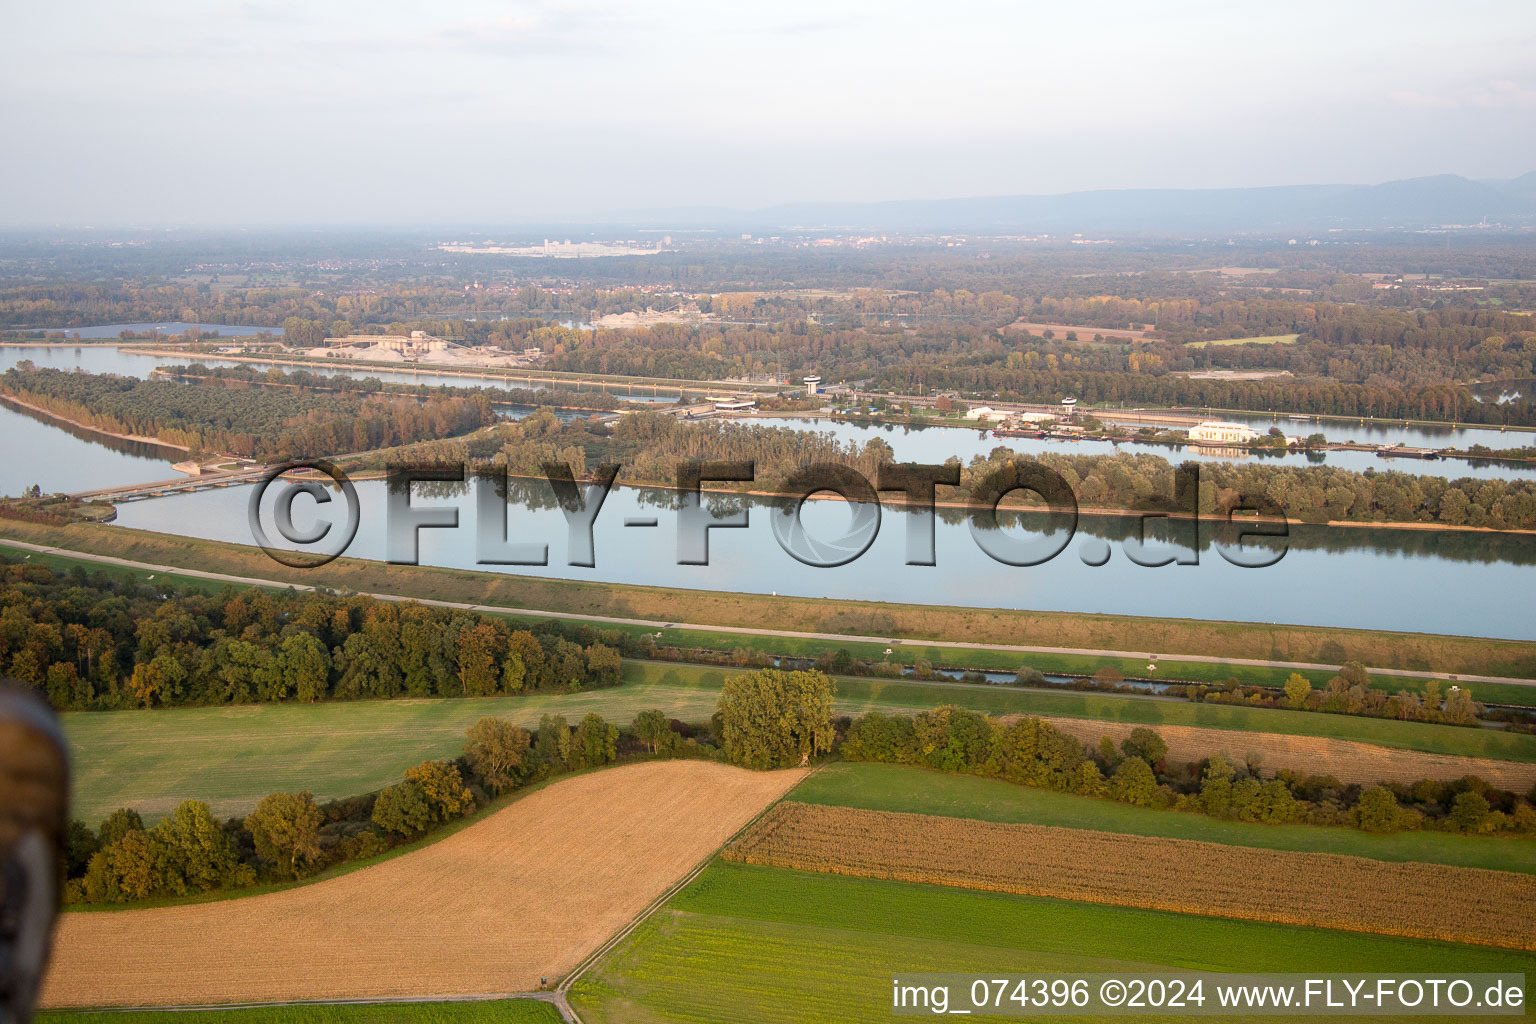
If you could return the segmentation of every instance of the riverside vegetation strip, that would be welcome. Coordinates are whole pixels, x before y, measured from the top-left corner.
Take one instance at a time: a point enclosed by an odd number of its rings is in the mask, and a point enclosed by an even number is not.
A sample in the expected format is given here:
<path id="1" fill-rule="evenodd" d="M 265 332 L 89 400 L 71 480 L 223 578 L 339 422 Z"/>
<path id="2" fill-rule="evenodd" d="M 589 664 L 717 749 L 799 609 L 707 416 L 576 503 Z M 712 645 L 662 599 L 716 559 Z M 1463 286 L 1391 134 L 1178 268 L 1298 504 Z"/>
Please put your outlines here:
<path id="1" fill-rule="evenodd" d="M 1337 664 L 1353 659 L 1373 667 L 1536 679 L 1536 643 L 1428 634 L 1165 618 L 945 607 L 866 601 L 841 601 L 562 580 L 422 566 L 400 566 L 343 557 L 326 565 L 323 585 L 333 589 L 407 596 L 414 599 L 471 602 L 495 609 L 535 608 L 573 617 L 614 617 L 666 623 L 676 621 L 681 607 L 690 622 L 712 626 L 919 639 L 954 645 L 956 636 L 980 644 L 1039 644 L 1052 647 L 1200 655 L 1221 658 Z M 280 566 L 254 547 L 92 524 L 47 525 L 0 518 L 0 537 L 97 555 L 240 577 L 245 582 L 312 586 L 319 582 L 313 573 Z"/>

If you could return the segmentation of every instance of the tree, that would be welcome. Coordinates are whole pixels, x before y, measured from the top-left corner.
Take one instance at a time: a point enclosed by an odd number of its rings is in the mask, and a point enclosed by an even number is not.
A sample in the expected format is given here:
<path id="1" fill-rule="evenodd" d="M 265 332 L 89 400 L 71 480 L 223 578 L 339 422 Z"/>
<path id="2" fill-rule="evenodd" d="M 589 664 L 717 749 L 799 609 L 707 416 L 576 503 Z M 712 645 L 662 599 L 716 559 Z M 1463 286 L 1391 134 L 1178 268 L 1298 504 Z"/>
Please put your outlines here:
<path id="1" fill-rule="evenodd" d="M 1160 763 L 1167 757 L 1168 748 L 1166 743 L 1156 731 L 1146 727 L 1137 727 L 1121 742 L 1121 750 L 1127 758 L 1139 758 L 1152 767 Z"/>
<path id="2" fill-rule="evenodd" d="M 1488 800 L 1480 793 L 1470 790 L 1457 794 L 1447 818 L 1447 824 L 1459 832 L 1469 833 L 1483 831 L 1490 821 L 1491 809 Z"/>
<path id="3" fill-rule="evenodd" d="M 516 630 L 508 639 L 508 663 L 515 654 L 522 665 L 521 687 L 538 688 L 549 684 L 546 678 L 546 659 L 541 645 L 536 637 L 528 630 Z M 509 679 L 507 685 L 508 692 L 513 692 Z M 504 680 L 509 675 L 504 664 Z"/>
<path id="4" fill-rule="evenodd" d="M 1470 690 L 1465 687 L 1453 686 L 1447 695 L 1441 708 L 1441 717 L 1445 722 L 1464 725 L 1475 723 L 1478 713 L 1478 706 L 1473 702 Z"/>
<path id="5" fill-rule="evenodd" d="M 1124 682 L 1124 676 L 1118 669 L 1112 666 L 1106 666 L 1096 671 L 1093 677 L 1101 686 L 1116 686 Z"/>
<path id="6" fill-rule="evenodd" d="M 622 669 L 622 663 L 618 651 L 601 643 L 594 643 L 586 651 L 586 666 L 589 681 L 594 685 L 609 686 L 619 682 Z"/>
<path id="7" fill-rule="evenodd" d="M 331 660 L 325 645 L 310 632 L 298 632 L 284 639 L 273 662 L 273 669 L 282 679 L 285 690 L 302 702 L 316 702 L 328 696 Z"/>
<path id="8" fill-rule="evenodd" d="M 405 771 L 405 780 L 418 786 L 429 806 L 436 821 L 445 821 L 473 809 L 473 796 L 465 785 L 458 769 L 453 763 L 445 761 L 425 761 Z"/>
<path id="9" fill-rule="evenodd" d="M 1082 795 L 1096 797 L 1103 797 L 1109 795 L 1109 787 L 1097 763 L 1091 760 L 1084 760 L 1078 767 L 1074 783 L 1073 790 Z"/>
<path id="10" fill-rule="evenodd" d="M 168 654 L 159 654 L 149 661 L 135 665 L 129 683 L 129 692 L 146 707 L 152 707 L 155 703 L 166 704 L 175 703 L 182 693 L 182 685 L 188 676 L 186 670 L 177 659 Z"/>
<path id="11" fill-rule="evenodd" d="M 1221 754 L 1213 754 L 1203 775 L 1199 799 L 1202 809 L 1208 814 L 1215 816 L 1224 816 L 1230 812 L 1233 800 L 1233 782 L 1236 774 L 1235 770 Z"/>
<path id="12" fill-rule="evenodd" d="M 504 719 L 485 717 L 474 723 L 466 732 L 467 741 L 464 751 L 464 757 L 470 769 L 492 793 L 498 793 L 513 789 L 526 778 L 530 767 L 529 760 L 531 737 L 527 731 Z"/>
<path id="13" fill-rule="evenodd" d="M 508 693 L 515 693 L 521 691 L 524 685 L 527 674 L 525 663 L 517 650 L 509 649 L 502 662 L 502 689 Z"/>
<path id="14" fill-rule="evenodd" d="M 410 782 L 405 782 L 381 789 L 376 798 L 371 818 L 374 823 L 387 830 L 403 836 L 409 836 L 422 832 L 434 823 L 434 813 L 420 786 Z"/>
<path id="15" fill-rule="evenodd" d="M 159 848 L 156 865 L 159 870 L 159 889 L 179 895 L 216 890 L 239 880 L 241 865 L 236 851 L 229 837 L 213 817 L 207 804 L 196 800 L 182 801 L 166 818 L 155 825 L 150 834 Z"/>
<path id="16" fill-rule="evenodd" d="M 69 822 L 65 837 L 65 861 L 68 875 L 72 877 L 82 873 L 92 858 L 100 849 L 101 845 L 96 833 L 83 822 L 76 819 Z"/>
<path id="17" fill-rule="evenodd" d="M 727 677 L 718 705 L 724 751 L 733 763 L 752 768 L 768 768 L 797 762 L 830 747 L 833 736 L 831 720 L 834 688 L 831 678 L 818 671 L 764 670 Z"/>
<path id="18" fill-rule="evenodd" d="M 571 750 L 570 728 L 565 718 L 559 715 L 545 715 L 541 717 L 535 744 L 535 752 L 540 762 L 557 771 L 566 769 L 570 764 Z"/>
<path id="19" fill-rule="evenodd" d="M 282 873 L 301 879 L 306 869 L 318 863 L 322 856 L 318 831 L 324 817 L 308 791 L 300 793 L 272 793 L 262 799 L 244 822 L 245 828 L 251 832 L 256 852 L 264 860 L 275 864 Z"/>
<path id="20" fill-rule="evenodd" d="M 458 675 L 465 694 L 473 696 L 482 696 L 495 693 L 499 681 L 501 656 L 498 633 L 489 622 L 482 622 L 458 632 L 457 647 Z"/>
<path id="21" fill-rule="evenodd" d="M 599 715 L 588 712 L 578 725 L 572 745 L 579 767 L 588 768 L 597 767 L 616 760 L 616 744 L 619 733 L 618 727 L 608 723 Z"/>
<path id="22" fill-rule="evenodd" d="M 654 754 L 659 753 L 663 744 L 671 740 L 672 734 L 668 717 L 661 711 L 652 709 L 640 712 L 635 719 L 632 728 L 636 740 L 644 745 Z"/>
<path id="23" fill-rule="evenodd" d="M 99 845 L 102 848 L 110 847 L 130 831 L 143 831 L 144 827 L 142 819 L 138 812 L 130 808 L 123 808 L 113 812 L 106 818 L 98 829 Z"/>
<path id="24" fill-rule="evenodd" d="M 1293 672 L 1288 677 L 1284 685 L 1284 693 L 1290 707 L 1294 709 L 1300 709 L 1304 707 L 1312 692 L 1311 682 L 1305 677 L 1298 673 Z"/>
<path id="25" fill-rule="evenodd" d="M 985 716 L 953 705 L 947 705 L 920 712 L 913 719 L 914 742 L 919 760 L 931 767 L 947 771 L 975 770 L 986 761 L 991 751 L 992 724 Z M 1005 762 L 1012 760 L 1005 754 L 1001 757 Z"/>
<path id="26" fill-rule="evenodd" d="M 585 653 L 579 644 L 562 639 L 555 641 L 549 659 L 554 684 L 570 692 L 580 691 L 586 670 L 586 662 Z"/>
<path id="27" fill-rule="evenodd" d="M 135 830 L 125 834 L 115 843 L 94 856 L 86 872 L 86 897 L 94 902 L 145 898 L 163 889 L 163 880 L 157 864 L 163 858 L 159 843 L 143 830 Z"/>
<path id="28" fill-rule="evenodd" d="M 1368 832 L 1383 834 L 1398 831 L 1403 824 L 1403 811 L 1392 791 L 1377 784 L 1362 791 L 1351 813 L 1352 820 L 1356 827 Z"/>
<path id="29" fill-rule="evenodd" d="M 1161 801 L 1156 779 L 1149 764 L 1139 756 L 1127 756 L 1116 769 L 1110 781 L 1110 792 L 1116 800 L 1144 807 L 1158 806 Z"/>

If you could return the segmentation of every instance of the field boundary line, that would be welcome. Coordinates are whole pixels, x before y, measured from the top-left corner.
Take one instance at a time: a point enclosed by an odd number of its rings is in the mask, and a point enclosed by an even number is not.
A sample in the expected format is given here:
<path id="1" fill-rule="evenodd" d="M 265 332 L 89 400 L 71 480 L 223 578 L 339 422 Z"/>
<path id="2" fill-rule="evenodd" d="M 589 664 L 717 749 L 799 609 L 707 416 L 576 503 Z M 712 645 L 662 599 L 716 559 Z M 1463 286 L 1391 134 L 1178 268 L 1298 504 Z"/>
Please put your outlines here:
<path id="1" fill-rule="evenodd" d="M 414 602 L 421 605 L 476 612 L 649 628 L 910 647 L 940 647 L 1024 654 L 1041 654 L 1173 661 L 1264 668 L 1321 671 L 1336 671 L 1339 665 L 1178 653 L 1003 644 L 926 638 L 909 638 L 706 624 L 564 612 L 364 591 L 356 592 L 365 596 L 393 602 Z M 80 551 L 0 536 L 0 545 L 120 567 L 281 590 L 316 591 L 324 588 L 309 585 L 152 563 Z M 1373 674 L 1406 678 L 1536 686 L 1536 679 L 1370 666 L 1364 666 Z"/>
<path id="2" fill-rule="evenodd" d="M 594 965 L 707 868 L 722 852 L 785 800 L 799 787 L 820 771 L 829 762 L 824 761 L 817 765 L 792 787 L 761 810 L 724 840 L 686 874 L 648 905 L 627 924 L 584 958 L 572 969 L 554 990 L 559 997 L 555 1005 L 570 1024 L 585 1024 L 568 999 L 570 988 Z"/>
<path id="3" fill-rule="evenodd" d="M 209 1012 L 294 1007 L 488 1002 L 521 999 L 557 1003 L 551 991 L 530 991 L 525 992 L 473 993 L 441 995 L 358 997 L 262 1002 L 83 1007 L 50 1007 L 41 1012 L 49 1014 L 68 1013 L 158 1013 Z"/>

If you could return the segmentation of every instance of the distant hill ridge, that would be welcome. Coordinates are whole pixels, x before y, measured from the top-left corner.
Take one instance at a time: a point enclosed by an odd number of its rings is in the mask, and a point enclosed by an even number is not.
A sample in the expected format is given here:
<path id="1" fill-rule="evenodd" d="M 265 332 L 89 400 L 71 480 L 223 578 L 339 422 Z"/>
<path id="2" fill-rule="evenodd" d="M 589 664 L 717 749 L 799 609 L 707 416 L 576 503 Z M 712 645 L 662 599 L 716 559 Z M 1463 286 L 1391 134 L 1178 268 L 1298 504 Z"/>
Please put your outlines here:
<path id="1" fill-rule="evenodd" d="M 785 204 L 748 212 L 716 208 L 692 208 L 630 212 L 624 219 L 682 227 L 701 226 L 764 230 L 809 227 L 918 232 L 1033 233 L 1194 233 L 1317 231 L 1332 228 L 1375 229 L 1416 229 L 1448 225 L 1499 224 L 1512 227 L 1536 226 L 1536 171 L 1512 179 L 1479 181 L 1449 174 L 1398 180 L 1375 185 L 1330 184 L 1220 189 L 1136 189 L 1083 191 L 1054 195 L 1029 195 L 876 202 L 825 202 Z"/>

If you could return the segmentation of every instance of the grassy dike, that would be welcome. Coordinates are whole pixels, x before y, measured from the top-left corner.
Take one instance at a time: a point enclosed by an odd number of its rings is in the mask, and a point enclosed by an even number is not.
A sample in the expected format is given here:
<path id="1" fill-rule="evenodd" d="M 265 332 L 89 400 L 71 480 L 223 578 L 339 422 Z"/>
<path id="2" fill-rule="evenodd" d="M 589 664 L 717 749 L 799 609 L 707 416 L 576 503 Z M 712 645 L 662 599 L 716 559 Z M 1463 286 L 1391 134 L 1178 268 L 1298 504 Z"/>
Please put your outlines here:
<path id="1" fill-rule="evenodd" d="M 1041 653 L 1020 653 L 931 644 L 904 643 L 885 655 L 886 644 L 848 640 L 828 640 L 695 629 L 664 629 L 661 642 L 666 646 L 726 653 L 747 649 L 771 655 L 813 658 L 831 650 L 843 650 L 855 658 L 873 662 L 885 661 L 909 667 L 921 660 L 944 667 L 1012 673 L 1024 665 L 1044 673 L 1089 676 L 1107 667 L 1129 678 L 1153 675 L 1160 679 L 1220 684 L 1234 678 L 1245 685 L 1281 687 L 1293 669 L 1159 658 L 1156 673 L 1148 673 L 1145 658 Z M 9 547 L 0 540 L 0 553 L 66 572 L 78 567 L 87 571 L 140 579 L 145 572 L 80 558 Z M 1476 683 L 1473 691 L 1478 700 L 1509 704 L 1536 705 L 1536 687 L 1519 684 Z M 233 584 L 177 573 L 158 573 L 157 579 L 192 591 L 217 592 Z M 1378 673 L 1371 677 L 1371 687 L 1391 693 L 1423 690 L 1425 679 Z M 578 616 L 560 616 L 564 621 L 635 635 L 657 632 L 651 626 L 605 623 Z M 1298 670 L 1316 688 L 1322 688 L 1335 673 L 1332 668 Z M 519 626 L 530 627 L 549 618 L 505 612 L 500 616 Z"/>
<path id="2" fill-rule="evenodd" d="M 45 525 L 0 519 L 0 537 L 167 566 L 303 585 L 515 608 L 536 608 L 575 618 L 607 616 L 664 622 L 677 621 L 728 627 L 834 633 L 949 641 L 1151 652 L 1334 664 L 1349 658 L 1377 667 L 1528 678 L 1536 677 L 1536 643 L 1414 633 L 1093 614 L 965 608 L 789 597 L 563 580 L 341 558 L 318 570 L 296 570 L 280 565 L 253 547 L 94 524 Z"/>

